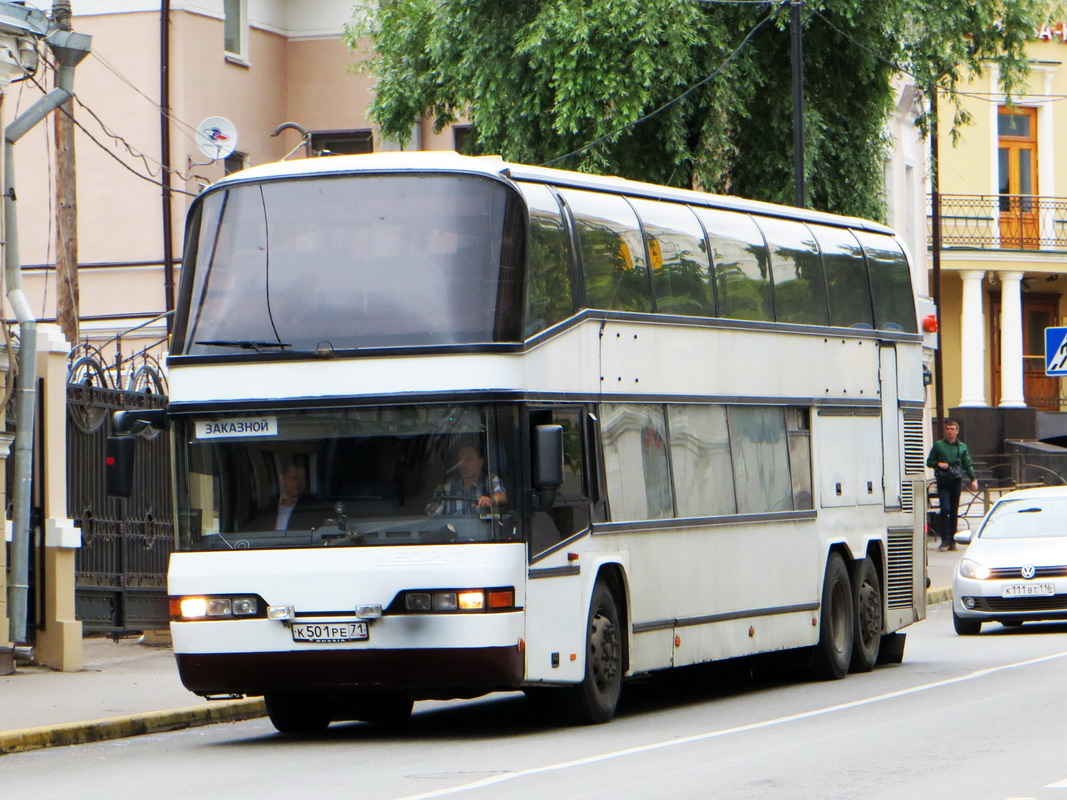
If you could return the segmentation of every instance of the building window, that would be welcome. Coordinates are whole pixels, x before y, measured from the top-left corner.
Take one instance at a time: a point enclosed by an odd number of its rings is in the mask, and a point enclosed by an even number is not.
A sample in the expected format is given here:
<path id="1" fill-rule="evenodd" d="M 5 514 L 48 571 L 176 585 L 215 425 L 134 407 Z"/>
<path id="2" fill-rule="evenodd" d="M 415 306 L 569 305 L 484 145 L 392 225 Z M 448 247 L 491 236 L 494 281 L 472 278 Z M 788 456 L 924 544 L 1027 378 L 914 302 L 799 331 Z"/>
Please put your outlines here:
<path id="1" fill-rule="evenodd" d="M 361 130 L 329 131 L 312 132 L 310 136 L 310 144 L 313 155 L 348 155 L 369 153 L 373 152 L 373 138 L 372 131 L 368 129 Z"/>
<path id="2" fill-rule="evenodd" d="M 473 126 L 469 124 L 457 124 L 452 127 L 453 141 L 453 148 L 456 152 L 468 155 L 478 155 L 473 133 Z"/>
<path id="3" fill-rule="evenodd" d="M 1040 224 L 1036 197 L 1039 193 L 1037 178 L 1037 109 L 1030 107 L 1011 107 L 1001 106 L 998 110 L 998 188 L 999 195 L 1001 247 L 1011 249 L 1037 249 L 1040 241 Z"/>
<path id="4" fill-rule="evenodd" d="M 243 170 L 247 164 L 247 155 L 236 150 L 224 159 L 224 174 L 227 175 Z"/>
<path id="5" fill-rule="evenodd" d="M 223 6 L 224 16 L 224 48 L 227 55 L 234 56 L 243 60 L 247 57 L 247 0 L 224 0 Z"/>

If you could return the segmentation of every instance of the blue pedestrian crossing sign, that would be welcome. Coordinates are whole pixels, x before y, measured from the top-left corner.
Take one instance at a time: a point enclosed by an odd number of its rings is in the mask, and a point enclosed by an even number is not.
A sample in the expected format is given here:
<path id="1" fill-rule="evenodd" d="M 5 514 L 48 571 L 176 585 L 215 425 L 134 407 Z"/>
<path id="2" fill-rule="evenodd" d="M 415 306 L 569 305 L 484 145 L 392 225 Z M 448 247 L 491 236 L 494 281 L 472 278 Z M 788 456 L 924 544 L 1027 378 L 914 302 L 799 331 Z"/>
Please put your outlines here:
<path id="1" fill-rule="evenodd" d="M 1047 376 L 1067 376 L 1067 327 L 1045 328 L 1045 359 L 1046 367 L 1045 372 Z"/>

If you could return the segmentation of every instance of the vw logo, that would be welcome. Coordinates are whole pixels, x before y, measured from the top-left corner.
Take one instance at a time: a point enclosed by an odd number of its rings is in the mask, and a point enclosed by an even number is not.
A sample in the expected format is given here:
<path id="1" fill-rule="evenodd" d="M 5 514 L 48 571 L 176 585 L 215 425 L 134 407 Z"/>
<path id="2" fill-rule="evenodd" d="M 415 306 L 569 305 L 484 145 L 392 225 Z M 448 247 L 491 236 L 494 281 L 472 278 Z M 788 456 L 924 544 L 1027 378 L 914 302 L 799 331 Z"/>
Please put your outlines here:
<path id="1" fill-rule="evenodd" d="M 1034 578 L 1036 573 L 1036 569 L 1034 565 L 1027 564 L 1023 566 L 1020 571 L 1021 577 L 1028 580 Z"/>

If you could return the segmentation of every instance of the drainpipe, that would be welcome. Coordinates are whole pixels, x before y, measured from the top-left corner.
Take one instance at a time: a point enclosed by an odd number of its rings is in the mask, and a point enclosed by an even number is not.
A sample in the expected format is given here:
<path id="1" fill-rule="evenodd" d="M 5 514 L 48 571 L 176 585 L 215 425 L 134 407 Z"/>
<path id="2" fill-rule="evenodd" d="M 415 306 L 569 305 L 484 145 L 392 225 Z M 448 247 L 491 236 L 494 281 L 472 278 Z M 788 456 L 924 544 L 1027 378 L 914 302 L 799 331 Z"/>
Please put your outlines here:
<path id="1" fill-rule="evenodd" d="M 11 641 L 16 644 L 26 642 L 28 588 L 29 546 L 32 529 L 32 464 L 37 382 L 36 355 L 37 322 L 22 287 L 14 173 L 14 144 L 53 111 L 73 97 L 74 68 L 90 53 L 91 36 L 62 30 L 55 30 L 45 38 L 57 62 L 56 86 L 4 129 L 4 176 L 3 209 L 6 236 L 4 271 L 8 289 L 7 295 L 19 325 L 17 412 L 14 458 L 14 511 L 8 603 Z"/>

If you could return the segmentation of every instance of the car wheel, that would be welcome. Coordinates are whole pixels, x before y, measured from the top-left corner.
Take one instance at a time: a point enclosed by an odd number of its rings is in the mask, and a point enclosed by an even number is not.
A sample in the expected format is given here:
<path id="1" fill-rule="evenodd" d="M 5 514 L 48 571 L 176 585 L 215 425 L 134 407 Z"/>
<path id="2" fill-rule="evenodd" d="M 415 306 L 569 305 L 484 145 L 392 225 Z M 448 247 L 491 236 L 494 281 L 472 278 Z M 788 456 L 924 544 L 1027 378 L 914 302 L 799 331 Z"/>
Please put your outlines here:
<path id="1" fill-rule="evenodd" d="M 877 662 L 882 638 L 883 621 L 881 587 L 877 572 L 871 561 L 868 557 L 857 562 L 854 568 L 852 582 L 855 629 L 853 635 L 853 647 L 850 668 L 853 672 L 870 672 Z"/>
<path id="2" fill-rule="evenodd" d="M 846 677 L 851 662 L 855 627 L 852 590 L 847 569 L 840 554 L 832 552 L 827 562 L 820 613 L 820 638 L 814 649 L 811 671 L 813 677 L 826 680 L 839 679 Z"/>
<path id="3" fill-rule="evenodd" d="M 975 620 L 962 618 L 953 611 L 953 624 L 955 632 L 959 635 L 966 636 L 979 635 L 983 623 L 979 620 Z"/>

